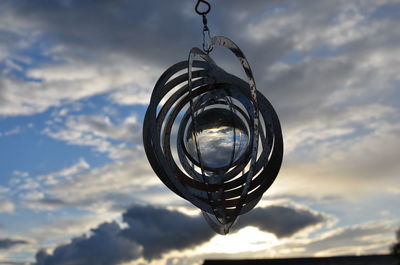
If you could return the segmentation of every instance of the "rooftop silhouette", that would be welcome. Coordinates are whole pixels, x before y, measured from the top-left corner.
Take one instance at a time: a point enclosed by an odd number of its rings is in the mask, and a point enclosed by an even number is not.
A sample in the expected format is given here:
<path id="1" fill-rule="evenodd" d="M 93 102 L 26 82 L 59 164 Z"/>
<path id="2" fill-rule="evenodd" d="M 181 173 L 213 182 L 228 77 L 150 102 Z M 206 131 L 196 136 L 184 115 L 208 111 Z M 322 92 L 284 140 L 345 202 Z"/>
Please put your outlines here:
<path id="1" fill-rule="evenodd" d="M 252 259 L 236 260 L 206 260 L 202 265 L 237 265 L 241 264 L 246 265 L 397 265 L 399 264 L 396 258 L 391 255 L 366 255 L 364 256 L 346 256 L 328 257 L 310 258 L 312 257 L 304 258 L 290 258 L 268 259 L 258 259 L 250 260 Z"/>

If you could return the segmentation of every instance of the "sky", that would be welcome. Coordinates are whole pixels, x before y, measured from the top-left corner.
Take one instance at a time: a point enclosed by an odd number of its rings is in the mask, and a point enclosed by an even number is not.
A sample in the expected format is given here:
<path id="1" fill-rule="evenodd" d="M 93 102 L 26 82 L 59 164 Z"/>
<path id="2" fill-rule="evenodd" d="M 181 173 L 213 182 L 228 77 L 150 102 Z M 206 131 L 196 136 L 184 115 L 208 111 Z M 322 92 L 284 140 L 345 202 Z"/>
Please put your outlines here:
<path id="1" fill-rule="evenodd" d="M 167 189 L 152 171 L 144 154 L 141 131 L 144 115 L 155 83 L 164 70 L 187 57 L 190 49 L 202 45 L 202 20 L 194 11 L 195 1 L 61 0 L 1 0 L 0 5 L 0 264 L 13 265 L 91 264 L 110 265 L 168 264 L 172 265 L 201 264 L 205 258 L 258 258 L 351 255 L 387 253 L 395 238 L 395 231 L 400 225 L 400 162 L 400 119 L 398 114 L 400 109 L 400 0 L 302 0 L 254 0 L 250 1 L 230 0 L 211 1 L 212 9 L 208 16 L 211 35 L 224 35 L 235 41 L 245 53 L 251 65 L 258 88 L 275 107 L 281 122 L 285 147 L 283 164 L 277 179 L 254 210 L 241 217 L 228 236 L 216 235 L 207 225 L 196 208 Z M 211 54 L 225 68 L 234 72 L 237 62 L 216 48 Z"/>

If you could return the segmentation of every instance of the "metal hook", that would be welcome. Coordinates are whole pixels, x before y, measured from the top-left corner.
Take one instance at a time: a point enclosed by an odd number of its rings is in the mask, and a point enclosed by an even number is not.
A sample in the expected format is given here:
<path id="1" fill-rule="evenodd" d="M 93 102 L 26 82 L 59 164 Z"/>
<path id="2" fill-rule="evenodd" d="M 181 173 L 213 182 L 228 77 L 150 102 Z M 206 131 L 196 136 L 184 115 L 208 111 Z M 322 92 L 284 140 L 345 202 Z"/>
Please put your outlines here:
<path id="1" fill-rule="evenodd" d="M 203 16 L 209 13 L 211 9 L 211 6 L 207 1 L 203 0 L 198 0 L 197 5 L 196 3 L 195 9 L 196 13 L 200 15 L 204 15 Z M 206 5 L 207 7 L 208 8 L 204 11 L 200 11 L 199 8 L 200 3 L 202 3 Z"/>
<path id="2" fill-rule="evenodd" d="M 203 51 L 207 54 L 209 54 L 213 49 L 213 44 L 211 38 L 209 29 L 208 28 L 203 30 Z"/>
<path id="3" fill-rule="evenodd" d="M 213 47 L 211 40 L 210 33 L 210 31 L 207 24 L 207 20 L 206 15 L 210 12 L 211 8 L 211 4 L 204 0 L 198 0 L 197 5 L 196 3 L 195 9 L 196 13 L 202 16 L 203 28 L 203 51 L 207 54 L 208 54 L 212 51 Z M 202 11 L 199 10 L 199 6 L 201 2 L 207 6 L 206 10 Z"/>

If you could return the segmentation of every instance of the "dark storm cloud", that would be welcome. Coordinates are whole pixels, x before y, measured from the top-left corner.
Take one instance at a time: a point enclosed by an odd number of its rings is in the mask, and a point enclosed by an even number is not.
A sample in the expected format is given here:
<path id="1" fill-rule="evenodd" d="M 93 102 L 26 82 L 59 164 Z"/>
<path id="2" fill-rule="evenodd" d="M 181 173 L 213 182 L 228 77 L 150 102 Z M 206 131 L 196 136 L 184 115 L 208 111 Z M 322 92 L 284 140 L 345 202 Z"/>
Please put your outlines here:
<path id="1" fill-rule="evenodd" d="M 37 29 L 52 40 L 66 44 L 83 51 L 89 49 L 93 51 L 118 53 L 123 52 L 135 57 L 140 57 L 144 54 L 146 60 L 157 58 L 162 59 L 168 57 L 179 49 L 189 44 L 196 35 L 200 36 L 201 28 L 200 19 L 196 17 L 196 21 L 192 18 L 183 15 L 184 6 L 182 1 L 129 1 L 125 0 L 109 1 L 104 0 L 94 1 L 89 0 L 79 1 L 61 1 L 43 0 L 34 2 L 29 1 L 9 1 L 10 10 L 17 16 L 28 21 L 32 21 Z M 193 24 L 198 24 L 198 33 L 193 28 Z"/>
<path id="2" fill-rule="evenodd" d="M 207 225 L 201 216 L 188 216 L 179 212 L 151 206 L 138 206 L 130 207 L 122 216 L 128 227 L 122 228 L 116 223 L 103 223 L 98 228 L 91 230 L 91 236 L 82 236 L 74 239 L 68 244 L 57 247 L 51 256 L 43 250 L 39 251 L 36 256 L 36 265 L 62 265 L 70 264 L 81 265 L 88 264 L 111 265 L 143 257 L 148 260 L 159 258 L 168 251 L 192 248 L 210 240 L 215 234 Z M 236 229 L 242 228 L 249 225 L 258 227 L 259 229 L 273 233 L 279 237 L 289 236 L 307 227 L 323 222 L 325 219 L 322 215 L 306 210 L 289 208 L 281 206 L 272 206 L 264 208 L 257 208 L 240 220 Z"/>
<path id="3" fill-rule="evenodd" d="M 69 264 L 80 265 L 94 264 L 103 265 L 107 265 L 118 264 L 122 262 L 136 259 L 141 256 L 141 247 L 135 243 L 123 237 L 119 236 L 120 230 L 120 226 L 114 222 L 112 223 L 103 223 L 98 228 L 91 230 L 91 236 L 82 236 L 74 239 L 68 244 L 57 247 L 54 251 L 52 255 L 47 254 L 43 249 L 36 254 L 36 265 L 65 265 Z"/>
<path id="4" fill-rule="evenodd" d="M 142 59 L 147 62 L 169 62 L 174 61 L 178 58 L 184 59 L 188 50 L 194 45 L 199 45 L 201 40 L 201 19 L 194 11 L 195 1 L 182 1 L 178 0 L 164 1 L 130 1 L 124 0 L 108 1 L 104 0 L 94 1 L 89 0 L 77 1 L 73 0 L 69 1 L 60 0 L 56 1 L 46 0 L 34 1 L 23 0 L 19 1 L 6 1 L 9 11 L 21 20 L 28 22 L 34 28 L 40 32 L 48 39 L 70 47 L 69 52 L 89 56 L 91 60 L 95 60 L 94 53 L 99 52 L 98 55 L 106 53 L 123 53 L 134 58 Z M 209 22 L 211 29 L 228 35 L 232 32 L 237 32 L 238 27 L 243 27 L 245 23 L 237 25 L 237 15 L 246 9 L 247 19 L 252 17 L 251 12 L 257 12 L 275 1 L 256 1 L 244 4 L 240 1 L 229 1 L 229 5 L 224 5 L 220 7 L 213 5 L 212 13 L 209 14 Z M 268 40 L 268 41 L 250 48 L 256 48 L 269 49 L 269 53 L 261 52 L 256 56 L 270 62 L 279 57 L 292 47 L 291 41 L 284 37 L 279 37 Z"/>
<path id="5" fill-rule="evenodd" d="M 215 234 L 207 226 L 200 216 L 191 217 L 176 211 L 172 211 L 165 209 L 157 208 L 150 206 L 145 207 L 137 206 L 132 208 L 123 214 L 123 220 L 129 225 L 129 229 L 124 229 L 121 234 L 143 246 L 143 253 L 145 258 L 149 258 L 160 257 L 163 253 L 174 249 L 179 250 L 196 246 L 209 240 Z"/>
<path id="6" fill-rule="evenodd" d="M 169 250 L 190 248 L 209 240 L 214 234 L 206 225 L 200 217 L 190 217 L 176 211 L 171 211 L 150 206 L 135 206 L 127 210 L 123 215 L 123 220 L 128 224 L 128 228 L 122 228 L 116 223 L 103 223 L 97 228 L 91 231 L 91 236 L 83 236 L 74 239 L 68 244 L 57 247 L 51 256 L 43 250 L 39 251 L 36 256 L 36 265 L 51 265 L 55 264 L 59 265 L 70 264 L 80 265 L 93 264 L 105 265 L 118 264 L 124 261 L 134 260 L 143 256 L 145 259 L 152 259 L 160 257 Z"/>
<path id="7" fill-rule="evenodd" d="M 18 240 L 14 239 L 4 238 L 5 239 L 0 239 L 0 249 L 8 249 L 13 247 L 17 245 L 23 244 L 27 244 L 28 242 L 24 240 Z"/>
<path id="8" fill-rule="evenodd" d="M 288 237 L 305 228 L 322 223 L 326 221 L 326 217 L 319 213 L 315 213 L 305 209 L 298 209 L 279 206 L 271 206 L 264 208 L 257 208 L 239 218 L 237 226 L 238 229 L 250 225 L 257 227 L 261 230 L 273 233 L 278 237 Z"/>

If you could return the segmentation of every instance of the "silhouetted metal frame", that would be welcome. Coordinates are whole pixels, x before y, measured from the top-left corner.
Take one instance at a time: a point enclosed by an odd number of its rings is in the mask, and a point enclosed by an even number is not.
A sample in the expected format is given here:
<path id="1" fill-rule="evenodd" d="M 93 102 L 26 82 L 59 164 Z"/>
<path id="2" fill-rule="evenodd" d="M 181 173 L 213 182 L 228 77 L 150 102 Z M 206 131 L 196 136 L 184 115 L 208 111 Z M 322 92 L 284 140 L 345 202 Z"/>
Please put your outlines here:
<path id="1" fill-rule="evenodd" d="M 167 187 L 202 210 L 206 220 L 215 231 L 222 234 L 226 234 L 238 216 L 251 210 L 259 201 L 266 190 L 271 186 L 279 171 L 283 155 L 283 140 L 278 116 L 269 101 L 260 93 L 256 89 L 254 79 L 248 62 L 236 44 L 224 37 L 219 36 L 212 38 L 213 45 L 226 47 L 232 51 L 241 63 L 248 79 L 248 82 L 226 72 L 217 66 L 210 56 L 195 47 L 191 50 L 188 61 L 182 61 L 172 66 L 163 73 L 155 85 L 149 106 L 145 116 L 143 128 L 143 138 L 146 155 L 154 171 Z M 209 179 L 204 172 L 211 169 L 204 166 L 201 155 L 197 147 L 198 161 L 197 167 L 202 168 L 200 173 L 193 168 L 194 158 L 189 156 L 183 141 L 185 126 L 190 120 L 194 125 L 196 121 L 196 112 L 202 108 L 201 99 L 208 99 L 207 93 L 216 97 L 229 97 L 237 100 L 244 109 L 234 105 L 230 106 L 231 110 L 238 111 L 250 129 L 250 145 L 237 161 L 233 163 L 231 169 L 217 181 Z M 191 105 L 184 114 L 179 127 L 176 143 L 180 164 L 183 170 L 176 164 L 171 151 L 171 129 L 179 114 L 187 105 Z M 161 100 L 172 90 L 172 95 L 160 106 Z M 259 114 L 263 119 L 264 126 L 259 126 Z M 189 72 L 170 78 L 185 69 Z M 194 61 L 195 56 L 200 56 L 204 61 Z M 257 149 L 259 139 L 261 143 L 261 153 Z M 249 170 L 243 172 L 247 165 Z"/>

